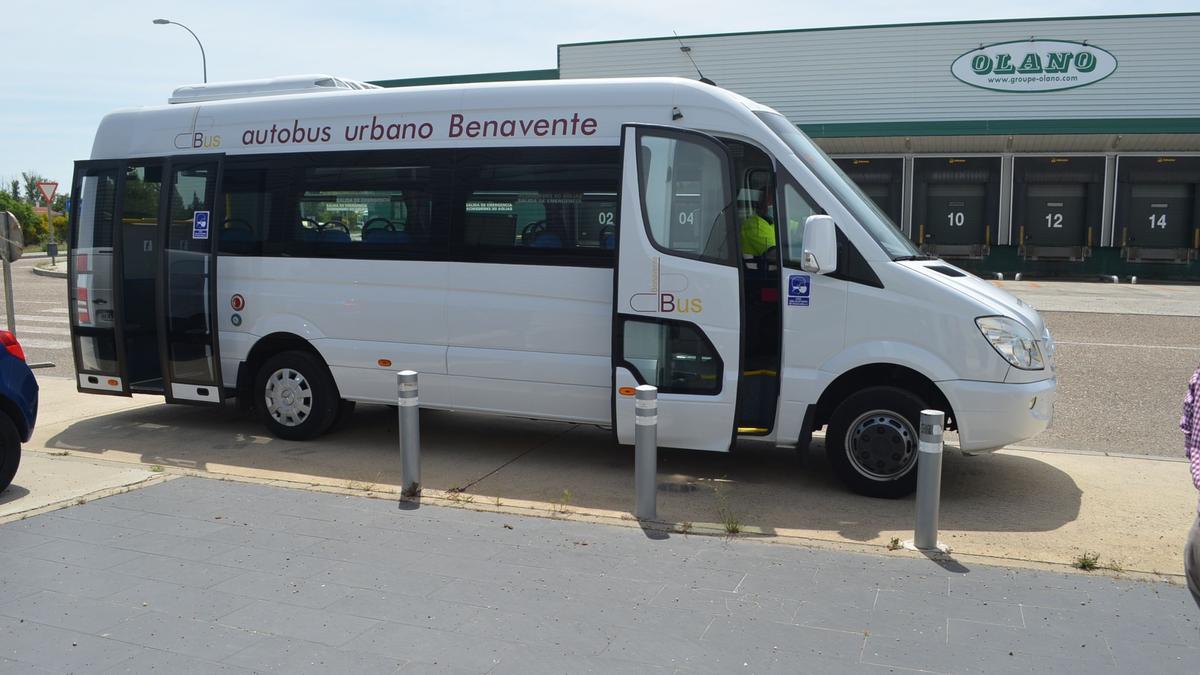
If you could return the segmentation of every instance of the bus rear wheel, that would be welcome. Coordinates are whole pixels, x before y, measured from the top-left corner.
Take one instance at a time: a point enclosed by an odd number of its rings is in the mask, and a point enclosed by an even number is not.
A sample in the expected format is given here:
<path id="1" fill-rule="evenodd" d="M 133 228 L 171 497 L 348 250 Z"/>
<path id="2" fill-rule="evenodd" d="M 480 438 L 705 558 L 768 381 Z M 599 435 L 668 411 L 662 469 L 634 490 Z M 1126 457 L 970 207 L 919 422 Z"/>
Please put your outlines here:
<path id="1" fill-rule="evenodd" d="M 259 370 L 255 382 L 256 407 L 263 423 L 274 436 L 287 440 L 303 441 L 318 437 L 330 428 L 337 416 L 341 400 L 332 377 L 324 363 L 312 353 L 298 350 L 283 352 L 268 359 Z"/>
<path id="2" fill-rule="evenodd" d="M 835 409 L 829 420 L 826 438 L 826 452 L 834 471 L 844 483 L 857 493 L 878 498 L 899 498 L 911 494 L 916 488 L 918 452 L 918 433 L 920 413 L 926 406 L 920 398 L 905 390 L 893 387 L 872 387 L 850 395 Z"/>

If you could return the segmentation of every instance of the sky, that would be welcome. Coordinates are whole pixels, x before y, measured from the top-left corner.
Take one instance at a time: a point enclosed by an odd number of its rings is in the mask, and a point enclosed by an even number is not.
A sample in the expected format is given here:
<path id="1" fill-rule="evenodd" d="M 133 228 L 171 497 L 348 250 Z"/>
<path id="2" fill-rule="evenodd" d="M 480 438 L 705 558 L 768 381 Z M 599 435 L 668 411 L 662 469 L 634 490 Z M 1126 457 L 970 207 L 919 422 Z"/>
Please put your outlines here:
<path id="1" fill-rule="evenodd" d="M 203 40 L 210 82 L 321 72 L 351 79 L 372 80 L 501 71 L 554 68 L 558 43 L 726 32 L 936 21 L 1197 11 L 1194 1 L 1022 0 L 995 1 L 943 0 L 903 3 L 892 0 L 850 0 L 818 3 L 799 0 L 757 0 L 752 4 L 725 0 L 557 0 L 416 3 L 403 0 L 287 0 L 120 1 L 62 0 L 54 3 L 11 2 L 0 11 L 0 188 L 25 172 L 37 172 L 68 187 L 74 160 L 88 158 L 97 124 L 105 113 L 122 108 L 163 104 L 175 87 L 201 81 L 201 53 L 193 37 L 176 25 L 152 25 L 153 18 L 167 18 L 187 25 Z"/>

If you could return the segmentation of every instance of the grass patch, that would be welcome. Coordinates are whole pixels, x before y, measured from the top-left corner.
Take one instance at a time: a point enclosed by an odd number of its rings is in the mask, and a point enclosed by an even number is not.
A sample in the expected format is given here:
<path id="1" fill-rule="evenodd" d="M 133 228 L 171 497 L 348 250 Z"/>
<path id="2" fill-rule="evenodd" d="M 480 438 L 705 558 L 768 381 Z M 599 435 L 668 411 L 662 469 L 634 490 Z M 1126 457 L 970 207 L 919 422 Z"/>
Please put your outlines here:
<path id="1" fill-rule="evenodd" d="M 1098 553 L 1085 551 L 1072 562 L 1072 566 L 1078 569 L 1086 571 L 1091 571 L 1100 567 L 1099 562 L 1099 557 Z"/>
<path id="2" fill-rule="evenodd" d="M 149 467 L 149 471 L 156 473 L 160 473 L 164 471 L 164 467 L 162 465 L 154 464 Z"/>

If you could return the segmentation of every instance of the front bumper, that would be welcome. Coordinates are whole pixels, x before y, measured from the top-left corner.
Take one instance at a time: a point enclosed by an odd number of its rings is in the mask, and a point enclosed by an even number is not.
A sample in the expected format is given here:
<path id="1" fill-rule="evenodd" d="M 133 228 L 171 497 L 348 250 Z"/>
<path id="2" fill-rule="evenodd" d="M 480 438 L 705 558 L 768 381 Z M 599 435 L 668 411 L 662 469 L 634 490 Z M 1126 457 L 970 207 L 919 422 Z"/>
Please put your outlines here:
<path id="1" fill-rule="evenodd" d="M 944 381 L 937 383 L 951 404 L 957 424 L 961 450 L 968 452 L 985 452 L 1027 439 L 1043 431 L 1051 421 L 1056 395 L 1056 379 L 1052 377 L 1036 382 L 1019 384 L 966 381 L 962 380 Z"/>

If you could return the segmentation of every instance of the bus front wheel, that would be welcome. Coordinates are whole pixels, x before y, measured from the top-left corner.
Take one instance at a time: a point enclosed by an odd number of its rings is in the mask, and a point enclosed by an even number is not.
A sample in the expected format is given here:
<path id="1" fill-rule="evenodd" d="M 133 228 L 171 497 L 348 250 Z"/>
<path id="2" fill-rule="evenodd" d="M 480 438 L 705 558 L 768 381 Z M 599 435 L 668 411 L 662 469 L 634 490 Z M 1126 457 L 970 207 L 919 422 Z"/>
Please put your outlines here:
<path id="1" fill-rule="evenodd" d="M 272 434 L 282 439 L 299 441 L 313 439 L 327 431 L 336 419 L 341 400 L 333 379 L 324 363 L 312 353 L 298 350 L 279 353 L 266 361 L 256 376 L 255 391 L 260 418 Z"/>
<path id="2" fill-rule="evenodd" d="M 905 390 L 893 387 L 871 387 L 850 395 L 835 409 L 828 422 L 826 441 L 826 451 L 830 462 L 840 479 L 857 493 L 872 497 L 897 498 L 911 494 L 916 486 L 918 451 L 918 433 L 920 413 L 926 406 L 920 398 Z"/>

